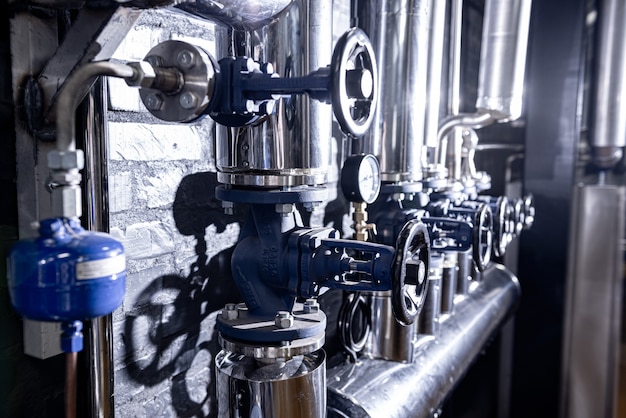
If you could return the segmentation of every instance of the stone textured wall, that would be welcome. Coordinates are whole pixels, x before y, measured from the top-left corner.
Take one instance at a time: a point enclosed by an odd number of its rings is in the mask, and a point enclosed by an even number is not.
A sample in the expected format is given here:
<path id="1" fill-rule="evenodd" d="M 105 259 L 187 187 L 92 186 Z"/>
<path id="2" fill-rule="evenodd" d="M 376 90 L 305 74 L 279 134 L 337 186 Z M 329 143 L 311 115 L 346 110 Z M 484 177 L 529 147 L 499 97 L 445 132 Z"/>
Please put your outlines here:
<path id="1" fill-rule="evenodd" d="M 224 216 L 220 202 L 213 197 L 216 183 L 212 121 L 208 118 L 193 124 L 171 124 L 155 119 L 143 108 L 137 91 L 126 86 L 123 81 L 109 78 L 109 201 L 111 234 L 122 241 L 126 248 L 128 272 L 127 291 L 123 306 L 114 313 L 115 410 L 117 417 L 207 417 L 216 415 L 213 360 L 219 350 L 213 328 L 216 313 L 225 303 L 239 300 L 239 294 L 232 281 L 230 256 L 243 220 L 243 209 L 238 207 L 234 216 Z M 184 15 L 157 10 L 146 11 L 113 57 L 122 61 L 142 59 L 153 45 L 168 39 L 186 40 L 213 52 L 215 33 L 212 24 Z M 339 199 L 319 208 L 305 218 L 312 225 L 330 225 L 345 230 L 350 224 L 345 201 Z M 346 145 L 344 140 L 334 144 L 340 158 Z"/>

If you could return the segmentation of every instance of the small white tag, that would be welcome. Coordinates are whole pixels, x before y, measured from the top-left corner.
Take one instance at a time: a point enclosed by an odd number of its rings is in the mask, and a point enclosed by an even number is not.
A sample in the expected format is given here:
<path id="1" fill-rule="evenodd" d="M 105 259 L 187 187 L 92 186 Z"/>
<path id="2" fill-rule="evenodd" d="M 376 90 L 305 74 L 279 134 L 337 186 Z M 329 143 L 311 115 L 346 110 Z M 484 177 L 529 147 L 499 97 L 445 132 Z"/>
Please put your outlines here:
<path id="1" fill-rule="evenodd" d="M 76 278 L 79 280 L 85 280 L 99 278 L 113 275 L 121 272 L 125 270 L 125 254 L 121 254 L 112 258 L 76 263 Z"/>

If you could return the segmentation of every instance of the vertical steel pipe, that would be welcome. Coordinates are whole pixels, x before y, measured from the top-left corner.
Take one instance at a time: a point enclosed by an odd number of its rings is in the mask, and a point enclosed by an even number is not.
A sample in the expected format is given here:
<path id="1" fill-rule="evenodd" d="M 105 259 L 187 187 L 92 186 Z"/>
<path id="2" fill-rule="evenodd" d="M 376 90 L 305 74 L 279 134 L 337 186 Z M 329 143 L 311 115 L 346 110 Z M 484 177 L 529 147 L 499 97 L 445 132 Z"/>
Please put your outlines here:
<path id="1" fill-rule="evenodd" d="M 107 96 L 104 82 L 99 78 L 88 94 L 82 107 L 84 115 L 79 120 L 85 123 L 80 132 L 80 140 L 85 151 L 85 165 L 83 182 L 85 197 L 84 219 L 87 229 L 102 232 L 109 232 L 108 178 L 108 148 L 107 111 L 106 113 Z M 112 314 L 86 321 L 84 361 L 81 365 L 89 379 L 85 384 L 89 397 L 88 408 L 90 416 L 96 418 L 114 418 L 114 376 L 112 356 L 113 348 Z"/>
<path id="2" fill-rule="evenodd" d="M 407 44 L 411 0 L 356 0 L 353 12 L 360 28 L 366 32 L 373 44 L 378 66 L 379 101 L 376 114 L 369 132 L 357 143 L 357 152 L 370 153 L 377 156 L 380 163 L 383 182 L 397 181 L 402 175 L 401 162 L 405 159 L 407 150 L 403 146 L 402 140 L 405 136 L 406 100 L 407 60 L 408 49 Z"/>
<path id="3" fill-rule="evenodd" d="M 515 120 L 521 116 L 522 110 L 524 79 L 529 28 L 530 24 L 531 0 L 487 0 L 485 4 L 484 24 L 481 48 L 478 95 L 476 105 L 478 112 L 489 113 L 500 122 Z"/>
<path id="4" fill-rule="evenodd" d="M 593 101 L 590 139 L 594 154 L 594 161 L 600 168 L 610 168 L 621 158 L 622 152 L 621 148 L 626 147 L 626 41 L 626 2 L 619 0 L 605 0 L 600 3 L 599 18 L 597 27 L 599 42 L 597 46 L 597 55 L 595 59 L 595 93 Z"/>
<path id="5" fill-rule="evenodd" d="M 218 179 L 223 183 L 237 185 L 271 187 L 306 185 L 316 185 L 325 183 L 331 162 L 332 110 L 330 106 L 303 95 L 278 100 L 276 110 L 265 119 L 249 127 L 230 128 L 218 125 L 216 129 L 216 161 L 219 172 Z M 237 24 L 236 18 L 227 29 L 228 33 L 217 46 L 217 56 L 247 56 L 261 62 L 270 62 L 281 77 L 293 77 L 302 76 L 330 64 L 332 52 L 332 30 L 327 26 L 332 20 L 332 0 L 294 0 L 261 26 L 251 28 Z"/>

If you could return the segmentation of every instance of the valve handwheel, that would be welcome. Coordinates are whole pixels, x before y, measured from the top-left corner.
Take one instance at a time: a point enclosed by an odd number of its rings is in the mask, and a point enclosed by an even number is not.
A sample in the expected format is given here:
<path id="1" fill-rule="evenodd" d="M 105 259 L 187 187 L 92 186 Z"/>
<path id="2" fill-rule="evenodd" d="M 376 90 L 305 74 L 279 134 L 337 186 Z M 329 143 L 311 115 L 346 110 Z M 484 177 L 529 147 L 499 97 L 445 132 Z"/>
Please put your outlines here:
<path id="1" fill-rule="evenodd" d="M 491 256 L 493 236 L 492 232 L 493 224 L 493 215 L 490 207 L 486 204 L 481 204 L 475 214 L 474 222 L 473 241 L 472 255 L 477 268 L 481 272 L 485 270 L 490 261 Z"/>
<path id="2" fill-rule="evenodd" d="M 372 45 L 365 32 L 358 28 L 352 28 L 340 37 L 334 49 L 331 66 L 332 78 L 331 94 L 333 110 L 341 128 L 346 134 L 356 137 L 362 136 L 367 131 L 374 117 L 378 94 L 377 81 L 377 66 Z"/>
<path id="3" fill-rule="evenodd" d="M 417 220 L 412 220 L 405 224 L 398 237 L 396 244 L 396 252 L 392 270 L 392 305 L 395 317 L 401 323 L 408 326 L 415 321 L 423 306 L 426 295 L 430 255 L 430 241 L 427 228 L 423 223 Z"/>

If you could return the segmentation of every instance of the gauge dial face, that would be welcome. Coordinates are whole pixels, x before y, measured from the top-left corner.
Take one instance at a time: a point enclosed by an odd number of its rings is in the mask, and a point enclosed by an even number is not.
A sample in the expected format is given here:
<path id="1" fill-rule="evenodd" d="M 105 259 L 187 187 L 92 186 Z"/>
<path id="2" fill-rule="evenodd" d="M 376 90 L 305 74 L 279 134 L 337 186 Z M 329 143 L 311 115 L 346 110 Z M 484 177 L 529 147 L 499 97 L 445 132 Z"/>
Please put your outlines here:
<path id="1" fill-rule="evenodd" d="M 375 156 L 368 154 L 349 157 L 344 164 L 341 176 L 342 189 L 347 199 L 354 202 L 365 203 L 373 203 L 377 198 L 380 192 L 381 184 L 380 166 Z"/>

